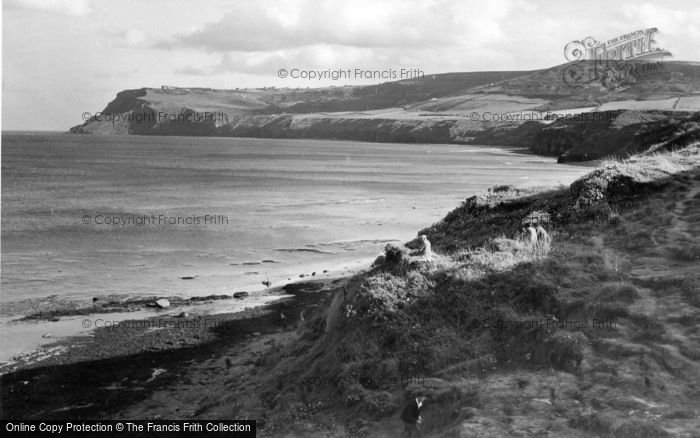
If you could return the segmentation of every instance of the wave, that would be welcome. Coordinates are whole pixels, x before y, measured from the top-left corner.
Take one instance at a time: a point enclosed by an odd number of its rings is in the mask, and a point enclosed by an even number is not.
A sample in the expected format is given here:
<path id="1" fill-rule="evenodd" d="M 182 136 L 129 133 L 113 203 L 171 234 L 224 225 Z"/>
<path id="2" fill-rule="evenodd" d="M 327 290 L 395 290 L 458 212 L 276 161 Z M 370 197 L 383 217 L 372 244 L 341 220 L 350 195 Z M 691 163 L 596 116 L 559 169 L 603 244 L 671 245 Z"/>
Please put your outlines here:
<path id="1" fill-rule="evenodd" d="M 274 250 L 276 251 L 293 253 L 298 252 L 308 252 L 322 254 L 336 254 L 336 252 L 317 249 L 315 248 L 280 248 Z"/>

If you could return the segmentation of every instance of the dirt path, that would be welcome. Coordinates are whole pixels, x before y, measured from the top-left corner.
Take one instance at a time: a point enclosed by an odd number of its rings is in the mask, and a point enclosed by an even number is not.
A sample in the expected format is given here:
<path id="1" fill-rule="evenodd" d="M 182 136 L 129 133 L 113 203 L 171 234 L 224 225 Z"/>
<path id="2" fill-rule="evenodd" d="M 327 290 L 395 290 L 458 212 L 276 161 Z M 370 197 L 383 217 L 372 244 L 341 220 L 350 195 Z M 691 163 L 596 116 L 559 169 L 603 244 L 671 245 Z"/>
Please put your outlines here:
<path id="1" fill-rule="evenodd" d="M 700 185 L 695 184 L 686 194 L 684 198 L 676 202 L 674 209 L 672 211 L 673 216 L 672 223 L 669 233 L 673 236 L 680 236 L 688 240 L 692 240 L 697 238 L 697 235 L 693 235 L 691 232 L 692 227 L 688 219 L 693 213 L 693 207 L 696 207 L 695 204 L 700 203 Z"/>
<path id="2" fill-rule="evenodd" d="M 673 208 L 669 210 L 671 216 L 669 225 L 662 224 L 654 229 L 650 234 L 650 238 L 653 243 L 656 254 L 640 255 L 634 259 L 630 275 L 633 279 L 646 280 L 661 276 L 684 276 L 690 272 L 697 270 L 698 259 L 683 260 L 683 248 L 689 248 L 692 255 L 692 250 L 699 247 L 697 216 L 700 209 L 700 184 L 696 182 L 686 191 L 683 197 L 675 202 Z M 682 257 L 677 257 L 680 251 Z"/>

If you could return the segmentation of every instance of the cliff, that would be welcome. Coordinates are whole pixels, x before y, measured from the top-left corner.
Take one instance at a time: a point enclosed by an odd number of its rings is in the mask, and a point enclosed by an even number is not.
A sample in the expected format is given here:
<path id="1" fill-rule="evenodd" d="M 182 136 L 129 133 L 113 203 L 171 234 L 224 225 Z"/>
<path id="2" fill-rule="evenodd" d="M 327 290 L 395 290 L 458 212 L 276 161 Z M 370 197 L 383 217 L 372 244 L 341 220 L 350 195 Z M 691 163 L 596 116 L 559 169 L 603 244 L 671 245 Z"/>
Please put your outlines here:
<path id="1" fill-rule="evenodd" d="M 612 85 L 606 76 L 575 85 L 564 79 L 572 64 L 534 71 L 452 73 L 368 86 L 352 86 L 309 89 L 278 89 L 274 88 L 223 90 L 165 87 L 121 91 L 104 110 L 69 131 L 81 134 L 114 134 L 336 139 L 379 142 L 462 143 L 526 147 L 539 154 L 562 156 L 562 160 L 577 161 L 613 155 L 626 155 L 651 147 L 650 137 L 666 141 L 673 137 L 673 125 L 683 122 L 700 108 L 700 64 L 681 62 L 634 64 L 635 70 L 619 77 Z M 585 69 L 585 78 L 593 74 Z"/>
<path id="2" fill-rule="evenodd" d="M 591 113 L 590 119 L 584 120 L 559 119 L 550 124 L 528 122 L 512 129 L 488 129 L 476 134 L 472 141 L 476 144 L 501 145 L 510 144 L 528 148 L 536 154 L 558 156 L 560 162 L 569 162 L 599 159 L 611 156 L 624 157 L 647 151 L 665 151 L 678 149 L 700 140 L 700 114 L 696 112 L 676 111 L 662 111 L 617 110 Z"/>

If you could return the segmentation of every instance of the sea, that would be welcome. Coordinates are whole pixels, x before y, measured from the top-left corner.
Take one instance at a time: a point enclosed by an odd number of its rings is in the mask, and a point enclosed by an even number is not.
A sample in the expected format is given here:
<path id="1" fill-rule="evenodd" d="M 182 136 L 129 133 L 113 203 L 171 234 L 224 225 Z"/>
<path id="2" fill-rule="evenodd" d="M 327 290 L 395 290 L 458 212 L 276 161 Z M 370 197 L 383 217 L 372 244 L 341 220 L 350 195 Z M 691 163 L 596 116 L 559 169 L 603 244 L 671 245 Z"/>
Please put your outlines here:
<path id="1" fill-rule="evenodd" d="M 555 158 L 541 157 L 506 148 L 441 144 L 362 143 L 347 141 L 143 136 L 100 136 L 31 132 L 2 133 L 2 176 L 1 303 L 53 296 L 68 299 L 84 299 L 109 295 L 198 296 L 260 290 L 300 279 L 337 275 L 366 268 L 388 242 L 411 240 L 419 230 L 436 222 L 465 199 L 494 185 L 511 184 L 522 186 L 568 184 L 587 171 L 586 167 L 556 164 Z"/>

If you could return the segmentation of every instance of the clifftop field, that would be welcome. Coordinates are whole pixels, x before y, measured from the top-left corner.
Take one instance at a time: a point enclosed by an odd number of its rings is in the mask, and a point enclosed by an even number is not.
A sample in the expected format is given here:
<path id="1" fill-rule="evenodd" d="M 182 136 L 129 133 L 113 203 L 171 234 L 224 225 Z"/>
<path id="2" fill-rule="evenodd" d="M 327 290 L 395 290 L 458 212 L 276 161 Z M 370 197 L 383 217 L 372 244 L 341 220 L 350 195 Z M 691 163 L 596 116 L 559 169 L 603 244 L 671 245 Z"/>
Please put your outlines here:
<path id="1" fill-rule="evenodd" d="M 602 158 L 611 154 L 623 156 L 646 150 L 653 145 L 646 140 L 668 126 L 681 124 L 700 109 L 700 64 L 687 62 L 630 62 L 613 82 L 595 72 L 596 66 L 583 64 L 585 81 L 574 83 L 566 80 L 572 65 L 566 64 L 542 70 L 427 74 L 422 77 L 374 85 L 300 89 L 282 88 L 219 90 L 204 88 L 160 87 L 121 91 L 103 111 L 70 130 L 74 133 L 98 134 L 170 135 L 334 139 L 378 142 L 486 144 L 529 148 L 536 153 L 559 156 L 565 161 L 578 161 Z"/>

